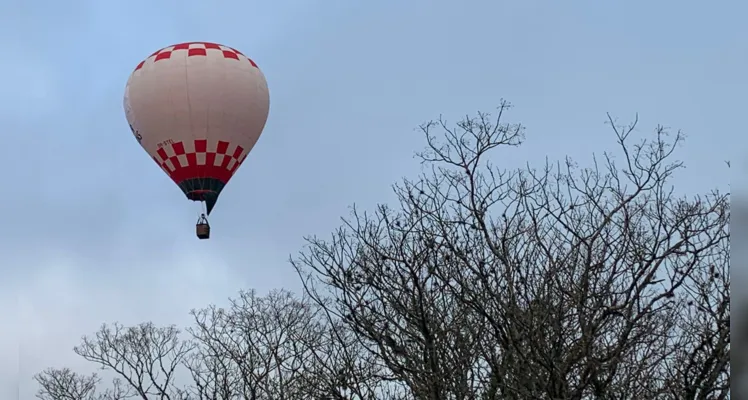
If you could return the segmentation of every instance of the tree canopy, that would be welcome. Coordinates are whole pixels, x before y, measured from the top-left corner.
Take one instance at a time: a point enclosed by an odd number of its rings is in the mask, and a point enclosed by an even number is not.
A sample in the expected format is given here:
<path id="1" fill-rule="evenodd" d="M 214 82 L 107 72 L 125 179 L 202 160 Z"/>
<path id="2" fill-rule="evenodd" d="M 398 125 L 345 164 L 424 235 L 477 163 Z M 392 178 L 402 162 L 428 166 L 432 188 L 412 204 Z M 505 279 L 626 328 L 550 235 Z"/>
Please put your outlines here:
<path id="1" fill-rule="evenodd" d="M 423 174 L 394 184 L 397 202 L 354 212 L 329 238 L 308 237 L 306 247 L 289 261 L 303 283 L 300 295 L 280 289 L 262 297 L 252 290 L 240 292 L 225 309 L 213 306 L 191 311 L 195 323 L 183 329 L 146 322 L 135 326 L 105 325 L 73 350 L 78 355 L 115 373 L 112 383 L 65 368 L 50 368 L 36 375 L 41 400 L 143 399 L 202 400 L 257 399 L 507 400 L 546 399 L 728 399 L 730 383 L 730 196 L 711 188 L 694 197 L 677 194 L 672 179 L 685 165 L 676 157 L 684 135 L 659 126 L 641 139 L 633 138 L 636 122 L 622 127 L 608 116 L 614 150 L 597 154 L 585 168 L 570 159 L 512 170 L 499 166 L 498 155 L 523 144 L 524 126 L 505 121 L 510 105 L 503 101 L 496 112 L 481 113 L 452 124 L 440 119 L 420 126 L 427 146 L 417 155 L 423 162 Z"/>

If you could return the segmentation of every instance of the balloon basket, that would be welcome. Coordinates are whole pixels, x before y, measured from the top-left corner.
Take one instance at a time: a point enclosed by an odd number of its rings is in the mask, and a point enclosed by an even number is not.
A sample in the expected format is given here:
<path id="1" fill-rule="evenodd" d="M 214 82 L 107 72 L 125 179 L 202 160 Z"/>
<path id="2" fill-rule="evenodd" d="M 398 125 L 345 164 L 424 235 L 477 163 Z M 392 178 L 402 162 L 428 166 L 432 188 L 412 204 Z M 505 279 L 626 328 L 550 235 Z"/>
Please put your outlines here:
<path id="1" fill-rule="evenodd" d="M 198 221 L 196 225 L 196 234 L 198 238 L 202 240 L 210 238 L 210 226 L 204 214 L 203 214 Z"/>

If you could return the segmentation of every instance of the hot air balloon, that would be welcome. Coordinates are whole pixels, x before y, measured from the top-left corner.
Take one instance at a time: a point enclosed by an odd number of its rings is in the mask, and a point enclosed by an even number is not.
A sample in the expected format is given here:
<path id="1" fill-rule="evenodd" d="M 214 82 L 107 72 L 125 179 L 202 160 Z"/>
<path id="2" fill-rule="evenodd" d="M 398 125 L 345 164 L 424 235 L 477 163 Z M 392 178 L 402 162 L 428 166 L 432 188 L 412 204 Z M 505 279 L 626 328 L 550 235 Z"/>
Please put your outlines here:
<path id="1" fill-rule="evenodd" d="M 127 81 L 124 98 L 124 110 L 132 133 L 141 146 L 182 191 L 189 200 L 202 202 L 204 209 L 196 226 L 197 237 L 203 240 L 210 237 L 210 228 L 206 215 L 210 215 L 220 194 L 255 145 L 265 126 L 269 111 L 269 94 L 265 77 L 253 60 L 231 47 L 207 42 L 192 42 L 173 45 L 160 49 L 138 64 Z"/>

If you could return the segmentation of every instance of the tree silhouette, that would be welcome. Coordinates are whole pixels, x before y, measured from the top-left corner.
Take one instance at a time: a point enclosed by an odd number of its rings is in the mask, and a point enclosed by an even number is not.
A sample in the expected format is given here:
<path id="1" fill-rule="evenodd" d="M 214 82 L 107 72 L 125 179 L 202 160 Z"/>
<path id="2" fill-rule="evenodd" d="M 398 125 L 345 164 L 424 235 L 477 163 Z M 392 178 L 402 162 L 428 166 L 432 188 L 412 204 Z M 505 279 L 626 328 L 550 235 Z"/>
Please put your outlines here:
<path id="1" fill-rule="evenodd" d="M 524 127 L 504 121 L 510 105 L 503 101 L 495 114 L 480 113 L 451 125 L 442 119 L 424 124 L 423 174 L 394 185 L 398 201 L 369 212 L 353 209 L 352 216 L 328 239 L 309 237 L 307 247 L 291 260 L 304 287 L 303 297 L 281 290 L 262 297 L 242 291 L 226 310 L 213 306 L 193 311 L 194 325 L 181 334 L 175 327 L 156 327 L 149 322 L 135 327 L 106 326 L 75 349 L 76 353 L 114 372 L 118 378 L 105 392 L 96 392 L 102 378 L 78 375 L 67 369 L 48 369 L 37 376 L 42 399 L 310 399 L 526 400 L 531 399 L 727 399 L 730 385 L 730 195 L 716 190 L 686 198 L 673 189 L 673 177 L 684 165 L 674 156 L 684 137 L 661 126 L 641 139 L 633 139 L 635 123 L 620 127 L 610 115 L 607 119 L 618 150 L 596 155 L 585 169 L 571 159 L 513 170 L 499 168 L 501 154 L 523 144 Z"/>
<path id="2" fill-rule="evenodd" d="M 684 137 L 659 126 L 652 135 L 637 142 L 631 138 L 636 123 L 624 128 L 608 117 L 619 151 L 594 157 L 590 168 L 581 168 L 572 160 L 512 171 L 499 168 L 491 154 L 522 144 L 523 127 L 502 121 L 510 105 L 504 102 L 492 120 L 488 113 L 465 119 L 452 127 L 442 120 L 421 126 L 428 146 L 419 156 L 425 166 L 423 175 L 395 186 L 399 207 L 380 206 L 374 214 L 354 210 L 352 218 L 328 240 L 309 238 L 309 249 L 293 261 L 310 295 L 331 314 L 347 322 L 417 399 L 574 399 L 597 398 L 644 399 L 724 399 L 729 391 L 729 196 L 716 191 L 692 198 L 675 196 L 670 178 L 684 166 L 672 156 Z"/>

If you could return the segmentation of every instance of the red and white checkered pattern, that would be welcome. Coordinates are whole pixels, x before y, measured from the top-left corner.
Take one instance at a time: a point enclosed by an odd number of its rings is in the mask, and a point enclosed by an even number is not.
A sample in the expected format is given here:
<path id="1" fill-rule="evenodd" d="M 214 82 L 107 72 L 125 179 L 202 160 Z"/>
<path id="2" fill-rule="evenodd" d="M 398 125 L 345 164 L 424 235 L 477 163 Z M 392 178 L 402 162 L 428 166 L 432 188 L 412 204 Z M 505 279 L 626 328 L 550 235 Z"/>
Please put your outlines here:
<path id="1" fill-rule="evenodd" d="M 153 158 L 170 177 L 177 184 L 187 179 L 200 178 L 215 178 L 226 184 L 244 160 L 248 153 L 241 147 L 222 140 L 212 141 L 208 139 L 198 139 L 188 142 L 176 142 L 159 148 Z"/>
<path id="2" fill-rule="evenodd" d="M 193 42 L 167 46 L 155 52 L 137 66 L 128 80 L 125 91 L 124 106 L 126 116 L 140 145 L 173 181 L 178 184 L 191 200 L 204 200 L 198 192 L 213 191 L 216 195 L 232 177 L 254 146 L 263 130 L 269 112 L 269 95 L 264 75 L 254 62 L 232 47 L 209 42 Z"/>
<path id="3" fill-rule="evenodd" d="M 155 52 L 136 66 L 135 71 L 139 70 L 147 64 L 169 59 L 174 56 L 184 56 L 188 57 L 199 56 L 210 57 L 215 56 L 219 56 L 226 59 L 231 59 L 240 61 L 248 62 L 257 69 L 256 63 L 237 50 L 230 47 L 218 44 L 206 42 L 191 42 L 189 43 L 183 43 L 165 47 Z"/>

